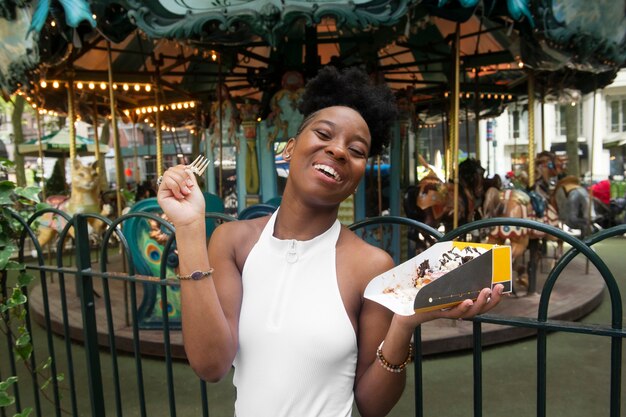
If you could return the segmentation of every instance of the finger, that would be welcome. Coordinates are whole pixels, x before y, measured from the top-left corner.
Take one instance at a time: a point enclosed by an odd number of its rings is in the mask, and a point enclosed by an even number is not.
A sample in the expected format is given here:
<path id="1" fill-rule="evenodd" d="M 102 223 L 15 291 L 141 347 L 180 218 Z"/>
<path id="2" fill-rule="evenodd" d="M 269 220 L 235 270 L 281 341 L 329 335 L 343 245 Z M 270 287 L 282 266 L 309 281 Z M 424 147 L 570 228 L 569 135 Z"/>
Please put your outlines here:
<path id="1" fill-rule="evenodd" d="M 197 186 L 197 181 L 195 176 L 193 172 L 190 168 L 186 168 L 184 172 L 185 172 L 186 176 L 186 182 L 189 187 L 192 187 Z"/>
<path id="2" fill-rule="evenodd" d="M 482 310 L 482 313 L 486 312 L 492 309 L 499 303 L 503 296 L 504 285 L 497 284 L 493 289 L 489 298 L 488 298 L 486 303 Z"/>
<path id="3" fill-rule="evenodd" d="M 483 289 L 477 298 L 472 308 L 468 310 L 465 314 L 463 318 L 472 317 L 476 315 L 485 313 L 495 307 L 499 302 L 501 298 L 502 291 L 504 287 L 500 283 L 492 289 L 488 288 Z"/>
<path id="4" fill-rule="evenodd" d="M 181 165 L 180 167 L 169 168 L 164 174 L 163 179 L 162 185 L 165 185 L 177 199 L 182 199 L 191 192 L 190 188 L 187 184 L 187 176 L 184 171 Z"/>
<path id="5" fill-rule="evenodd" d="M 462 318 L 466 317 L 468 312 L 473 308 L 474 302 L 470 299 L 466 299 L 457 305 L 452 308 L 448 310 L 440 310 L 440 317 L 453 319 L 458 318 Z"/>
<path id="6" fill-rule="evenodd" d="M 485 308 L 487 304 L 491 301 L 492 290 L 489 288 L 485 288 L 481 290 L 481 291 L 475 301 L 471 309 L 465 312 L 463 318 L 473 317 L 474 316 L 481 313 Z"/>

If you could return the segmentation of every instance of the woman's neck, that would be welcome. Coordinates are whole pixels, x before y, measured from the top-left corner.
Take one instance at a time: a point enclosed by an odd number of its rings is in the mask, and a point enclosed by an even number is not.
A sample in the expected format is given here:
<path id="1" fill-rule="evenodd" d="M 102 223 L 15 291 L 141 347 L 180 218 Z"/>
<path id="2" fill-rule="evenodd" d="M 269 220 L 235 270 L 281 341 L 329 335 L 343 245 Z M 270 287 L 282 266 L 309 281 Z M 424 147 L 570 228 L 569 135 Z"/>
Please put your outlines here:
<path id="1" fill-rule="evenodd" d="M 279 239 L 293 239 L 303 241 L 309 240 L 325 232 L 333 225 L 337 218 L 338 212 L 338 206 L 334 207 L 314 207 L 306 206 L 296 200 L 291 199 L 287 201 L 283 198 L 274 228 L 274 236 Z"/>

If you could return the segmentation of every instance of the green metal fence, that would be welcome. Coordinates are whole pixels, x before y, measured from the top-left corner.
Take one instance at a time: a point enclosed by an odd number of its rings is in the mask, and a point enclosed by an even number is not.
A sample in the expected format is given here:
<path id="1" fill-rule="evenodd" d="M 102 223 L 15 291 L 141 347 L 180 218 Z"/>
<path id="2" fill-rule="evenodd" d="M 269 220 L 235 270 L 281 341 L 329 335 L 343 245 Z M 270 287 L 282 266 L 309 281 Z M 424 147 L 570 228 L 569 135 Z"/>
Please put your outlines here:
<path id="1" fill-rule="evenodd" d="M 134 217 L 156 222 L 169 237 L 163 245 L 163 253 L 170 253 L 175 243 L 174 229 L 157 215 L 149 213 L 132 213 L 111 221 L 100 216 L 79 214 L 71 218 L 58 210 L 45 209 L 26 220 L 14 215 L 24 228 L 20 246 L 19 260 L 23 262 L 25 243 L 29 240 L 37 253 L 35 260 L 26 262 L 27 269 L 38 276 L 37 285 L 41 295 L 46 340 L 32 340 L 35 350 L 29 361 L 30 368 L 35 369 L 43 358 L 50 357 L 49 372 L 53 375 L 65 374 L 63 383 L 52 378 L 48 389 L 41 391 L 42 377 L 32 372 L 11 387 L 16 400 L 14 405 L 0 410 L 0 416 L 12 415 L 28 406 L 33 407 L 35 416 L 62 415 L 119 416 L 132 415 L 151 416 L 147 404 L 155 398 L 167 398 L 167 408 L 160 408 L 158 415 L 177 416 L 177 379 L 173 365 L 177 360 L 172 349 L 172 337 L 178 337 L 179 331 L 171 329 L 167 309 L 162 309 L 162 331 L 162 342 L 159 353 L 164 369 L 163 389 L 158 392 L 146 392 L 144 362 L 154 359 L 141 353 L 142 333 L 138 325 L 138 302 L 142 286 L 146 284 L 158 286 L 161 302 L 167 304 L 168 290 L 176 286 L 175 280 L 167 277 L 166 256 L 161 257 L 159 278 L 146 277 L 136 273 L 128 239 L 122 231 L 125 223 Z M 593 249 L 593 245 L 608 238 L 626 234 L 626 224 L 593 235 L 582 241 L 556 228 L 529 220 L 506 218 L 488 219 L 464 225 L 445 235 L 428 226 L 406 218 L 387 216 L 367 219 L 349 227 L 367 240 L 388 250 L 397 263 L 407 258 L 413 249 L 407 248 L 406 229 L 411 228 L 436 240 L 463 238 L 474 231 L 495 226 L 519 226 L 544 232 L 562 240 L 571 247 L 552 269 L 543 288 L 536 317 L 505 317 L 494 314 L 486 314 L 473 319 L 473 416 L 483 416 L 482 339 L 482 323 L 536 329 L 537 365 L 537 416 L 546 416 L 547 333 L 552 332 L 581 333 L 611 340 L 609 416 L 620 417 L 622 360 L 622 345 L 626 332 L 623 327 L 623 313 L 620 291 L 611 271 Z M 553 288 L 565 268 L 577 254 L 582 254 L 597 268 L 607 287 L 611 304 L 611 323 L 604 326 L 548 319 L 548 309 Z M 31 225 L 46 212 L 65 217 L 67 224 L 59 235 L 54 266 L 47 262 Z M 119 364 L 119 328 L 115 324 L 120 312 L 115 310 L 111 285 L 124 283 L 132 343 L 129 349 L 133 358 L 133 370 Z M 421 328 L 415 331 L 417 357 L 414 365 L 415 391 L 415 416 L 423 416 Z M 11 336 L 6 336 L 6 354 L 0 358 L 0 379 L 19 373 L 17 359 L 13 353 Z M 108 227 L 98 248 L 94 250 L 89 240 L 88 221 L 95 219 L 108 223 Z M 208 417 L 210 386 L 196 378 L 198 414 Z M 124 272 L 108 270 L 111 253 L 116 253 L 123 263 Z M 6 298 L 11 284 L 11 274 L 1 270 L 2 297 Z M 235 220 L 223 214 L 207 214 L 209 221 L 221 222 Z M 52 322 L 52 301 L 62 318 L 60 326 Z M 132 414 L 126 410 L 131 390 L 136 406 Z M 73 252 L 63 251 L 65 239 L 74 240 Z M 77 380 L 77 367 L 86 368 L 86 380 Z M 34 326 L 32 314 L 26 314 L 25 324 L 29 330 Z M 67 298 L 72 283 L 79 303 Z M 106 338 L 98 334 L 98 321 L 106 326 Z M 54 293 L 49 292 L 49 285 L 53 279 L 60 290 Z M 88 392 L 87 399 L 76 394 L 84 391 Z M 58 352 L 59 338 L 64 347 Z M 76 327 L 77 314 L 82 323 Z M 33 391 L 29 396 L 23 395 L 26 390 Z M 77 350 L 77 338 L 82 348 Z M 12 320 L 3 312 L 5 320 Z M 28 405 L 22 398 L 29 397 Z M 70 236 L 72 226 L 76 232 Z"/>

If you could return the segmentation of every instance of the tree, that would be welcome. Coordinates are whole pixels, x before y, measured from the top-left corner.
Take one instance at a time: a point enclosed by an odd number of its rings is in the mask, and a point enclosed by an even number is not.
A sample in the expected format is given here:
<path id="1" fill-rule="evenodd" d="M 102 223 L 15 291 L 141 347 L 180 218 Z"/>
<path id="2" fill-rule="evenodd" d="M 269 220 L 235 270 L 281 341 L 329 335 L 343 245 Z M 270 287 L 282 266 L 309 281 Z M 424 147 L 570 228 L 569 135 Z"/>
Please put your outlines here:
<path id="1" fill-rule="evenodd" d="M 576 105 L 567 105 L 565 112 L 566 121 L 565 125 L 566 129 L 566 150 L 568 159 L 567 168 L 567 174 L 579 177 L 580 175 L 580 168 L 578 150 L 579 152 L 578 137 L 578 113 Z"/>
<path id="2" fill-rule="evenodd" d="M 13 106 L 13 110 L 11 119 L 13 128 L 15 149 L 17 150 L 18 145 L 24 142 L 24 137 L 22 127 L 22 120 L 26 99 L 21 95 L 15 95 L 12 102 Z M 24 157 L 17 152 L 15 152 L 14 160 L 15 164 L 15 172 L 17 185 L 22 187 L 26 185 L 25 166 Z"/>

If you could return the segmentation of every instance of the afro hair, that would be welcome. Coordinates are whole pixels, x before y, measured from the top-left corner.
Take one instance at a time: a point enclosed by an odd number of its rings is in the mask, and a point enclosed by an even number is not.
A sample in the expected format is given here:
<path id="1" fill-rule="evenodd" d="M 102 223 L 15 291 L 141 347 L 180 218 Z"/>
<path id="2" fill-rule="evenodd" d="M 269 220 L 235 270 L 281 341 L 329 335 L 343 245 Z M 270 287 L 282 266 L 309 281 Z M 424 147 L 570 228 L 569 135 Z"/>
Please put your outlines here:
<path id="1" fill-rule="evenodd" d="M 374 85 L 366 73 L 357 67 L 348 68 L 341 71 L 332 66 L 326 66 L 321 69 L 316 76 L 307 83 L 305 92 L 298 108 L 305 118 L 298 133 L 306 126 L 313 115 L 318 111 L 324 108 L 334 106 L 344 106 L 352 108 L 362 116 L 369 128 L 371 137 L 370 156 L 380 154 L 390 139 L 390 127 L 397 117 L 397 110 L 395 96 L 387 85 Z"/>

